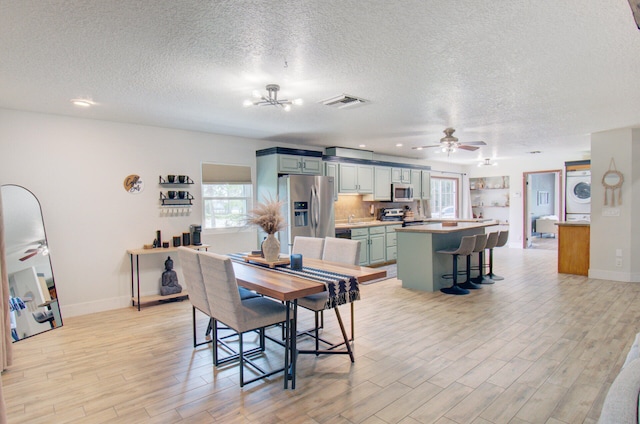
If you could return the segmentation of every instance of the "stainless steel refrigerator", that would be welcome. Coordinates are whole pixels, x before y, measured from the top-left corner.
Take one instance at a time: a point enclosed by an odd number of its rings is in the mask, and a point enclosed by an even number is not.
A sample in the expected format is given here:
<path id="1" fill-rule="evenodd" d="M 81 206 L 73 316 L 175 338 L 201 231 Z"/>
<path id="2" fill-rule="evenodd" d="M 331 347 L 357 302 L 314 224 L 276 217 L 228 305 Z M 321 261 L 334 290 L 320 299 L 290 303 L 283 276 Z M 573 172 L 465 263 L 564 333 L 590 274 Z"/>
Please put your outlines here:
<path id="1" fill-rule="evenodd" d="M 281 253 L 290 253 L 294 238 L 298 236 L 317 237 L 322 238 L 335 236 L 334 199 L 334 177 L 326 176 L 292 175 L 279 176 L 278 185 L 278 199 L 284 202 L 285 217 L 287 221 L 287 228 L 280 232 Z"/>

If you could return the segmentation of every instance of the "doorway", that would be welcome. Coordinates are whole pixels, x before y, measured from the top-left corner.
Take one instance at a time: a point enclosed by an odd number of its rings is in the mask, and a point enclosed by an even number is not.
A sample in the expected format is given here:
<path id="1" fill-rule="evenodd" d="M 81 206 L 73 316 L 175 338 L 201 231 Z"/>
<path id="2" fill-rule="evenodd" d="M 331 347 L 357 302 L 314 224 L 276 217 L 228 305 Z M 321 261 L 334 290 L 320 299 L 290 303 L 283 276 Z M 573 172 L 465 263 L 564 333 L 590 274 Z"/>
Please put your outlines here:
<path id="1" fill-rule="evenodd" d="M 554 223 L 561 220 L 563 208 L 562 181 L 562 170 L 547 170 L 545 171 L 523 172 L 523 178 L 524 194 L 523 199 L 524 204 L 523 211 L 523 248 L 557 249 L 557 227 Z"/>

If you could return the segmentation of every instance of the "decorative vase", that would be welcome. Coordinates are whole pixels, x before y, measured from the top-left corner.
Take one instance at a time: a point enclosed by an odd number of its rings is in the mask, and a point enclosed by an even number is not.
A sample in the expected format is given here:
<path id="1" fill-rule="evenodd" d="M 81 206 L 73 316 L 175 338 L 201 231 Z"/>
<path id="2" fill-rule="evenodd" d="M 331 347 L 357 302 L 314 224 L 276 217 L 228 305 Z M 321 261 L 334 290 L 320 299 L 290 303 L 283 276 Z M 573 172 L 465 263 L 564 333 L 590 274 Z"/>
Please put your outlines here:
<path id="1" fill-rule="evenodd" d="M 261 248 L 263 256 L 267 262 L 274 262 L 279 259 L 280 248 L 280 244 L 278 240 L 274 234 L 268 234 L 266 238 L 262 243 Z"/>

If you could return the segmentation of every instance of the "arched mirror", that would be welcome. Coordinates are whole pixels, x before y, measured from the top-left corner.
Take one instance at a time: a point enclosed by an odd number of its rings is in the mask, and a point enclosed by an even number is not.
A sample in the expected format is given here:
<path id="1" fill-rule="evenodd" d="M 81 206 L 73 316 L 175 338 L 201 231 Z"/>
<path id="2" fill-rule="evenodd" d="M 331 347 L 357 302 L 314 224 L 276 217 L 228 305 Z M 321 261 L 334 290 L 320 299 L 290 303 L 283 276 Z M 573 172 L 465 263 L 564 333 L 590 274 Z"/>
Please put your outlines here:
<path id="1" fill-rule="evenodd" d="M 11 318 L 11 331 L 14 342 L 61 326 L 62 320 L 58 304 L 53 271 L 51 264 L 44 224 L 40 203 L 33 193 L 23 187 L 15 185 L 2 185 L 1 190 L 4 224 L 6 263 L 9 285 L 9 306 Z"/>

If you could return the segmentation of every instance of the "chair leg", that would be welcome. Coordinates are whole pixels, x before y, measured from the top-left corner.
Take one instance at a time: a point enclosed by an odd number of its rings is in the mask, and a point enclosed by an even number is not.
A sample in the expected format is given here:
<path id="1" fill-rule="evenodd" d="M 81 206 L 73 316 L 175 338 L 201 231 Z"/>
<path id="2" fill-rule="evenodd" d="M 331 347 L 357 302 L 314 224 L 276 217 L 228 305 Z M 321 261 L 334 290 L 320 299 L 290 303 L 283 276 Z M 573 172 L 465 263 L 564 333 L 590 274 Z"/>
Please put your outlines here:
<path id="1" fill-rule="evenodd" d="M 243 333 L 238 333 L 239 339 L 239 366 L 240 368 L 239 373 L 240 383 L 240 387 L 244 387 L 244 377 L 243 379 L 244 371 L 244 361 L 243 340 Z"/>
<path id="2" fill-rule="evenodd" d="M 213 335 L 213 342 L 212 344 L 213 350 L 212 354 L 213 358 L 213 362 L 214 366 L 218 366 L 218 357 L 217 353 L 218 345 L 217 321 L 214 319 L 212 319 L 213 323 L 212 331 Z"/>
<path id="3" fill-rule="evenodd" d="M 500 281 L 504 280 L 504 277 L 497 275 L 493 273 L 493 248 L 489 250 L 489 272 L 487 275 L 489 278 L 495 281 Z"/>
<path id="4" fill-rule="evenodd" d="M 470 276 L 471 272 L 471 255 L 467 255 L 466 258 L 466 271 L 465 269 L 466 280 L 462 283 L 459 284 L 459 286 L 465 289 L 480 289 L 481 287 L 473 282 Z"/>
<path id="5" fill-rule="evenodd" d="M 355 317 L 354 306 L 354 302 L 351 302 L 351 336 L 350 341 L 352 341 L 354 340 L 355 330 Z"/>
<path id="6" fill-rule="evenodd" d="M 445 288 L 440 289 L 440 291 L 446 294 L 461 295 L 469 294 L 469 290 L 460 287 L 457 282 L 457 263 L 458 255 L 454 253 L 453 258 L 453 283 L 451 287 Z"/>
<path id="7" fill-rule="evenodd" d="M 315 350 L 318 351 L 319 349 L 319 313 L 318 311 L 314 311 L 315 327 Z M 320 354 L 316 353 L 316 357 Z"/>
<path id="8" fill-rule="evenodd" d="M 496 283 L 492 279 L 488 277 L 483 275 L 484 271 L 484 257 L 483 250 L 479 252 L 478 251 L 478 256 L 479 262 L 478 266 L 479 270 L 478 276 L 471 280 L 475 283 L 478 284 L 492 284 Z"/>

